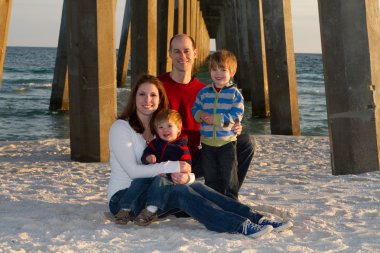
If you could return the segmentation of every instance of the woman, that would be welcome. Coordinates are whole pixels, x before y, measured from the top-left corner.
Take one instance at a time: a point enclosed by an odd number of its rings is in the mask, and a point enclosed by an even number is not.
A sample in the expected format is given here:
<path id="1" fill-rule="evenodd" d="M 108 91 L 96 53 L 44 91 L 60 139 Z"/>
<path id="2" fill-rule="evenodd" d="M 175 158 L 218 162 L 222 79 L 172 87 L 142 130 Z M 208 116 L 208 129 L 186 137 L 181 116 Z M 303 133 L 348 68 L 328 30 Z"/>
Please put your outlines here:
<path id="1" fill-rule="evenodd" d="M 112 126 L 110 132 L 110 152 L 111 176 L 108 188 L 108 196 L 110 211 L 114 214 L 117 221 L 121 223 L 126 223 L 146 206 L 153 205 L 157 206 L 159 214 L 169 213 L 175 210 L 182 210 L 206 226 L 210 230 L 218 232 L 240 233 L 246 235 L 257 237 L 270 232 L 274 227 L 278 230 L 283 230 L 290 227 L 291 223 L 277 223 L 262 219 L 262 215 L 254 212 L 247 206 L 222 195 L 200 183 L 192 183 L 193 178 L 190 165 L 184 161 L 170 161 L 146 165 L 141 164 L 141 156 L 147 144 L 154 136 L 154 128 L 153 124 L 156 114 L 160 111 L 168 108 L 168 101 L 161 82 L 155 77 L 150 75 L 143 75 L 134 86 L 129 97 L 127 106 L 118 119 Z M 157 176 L 163 173 L 172 173 L 172 180 L 174 184 L 165 178 Z M 152 221 L 156 214 L 152 213 L 147 220 Z M 155 196 L 148 196 L 148 192 L 155 192 Z M 151 213 L 144 209 L 145 214 Z"/>

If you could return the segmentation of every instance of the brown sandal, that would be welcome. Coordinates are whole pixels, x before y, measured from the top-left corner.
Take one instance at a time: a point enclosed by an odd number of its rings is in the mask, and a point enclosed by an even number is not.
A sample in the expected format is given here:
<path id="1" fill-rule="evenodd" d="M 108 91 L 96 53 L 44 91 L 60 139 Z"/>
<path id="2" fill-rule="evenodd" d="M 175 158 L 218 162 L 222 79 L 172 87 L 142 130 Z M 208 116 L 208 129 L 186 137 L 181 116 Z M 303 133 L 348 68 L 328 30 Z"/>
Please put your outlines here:
<path id="1" fill-rule="evenodd" d="M 148 209 L 143 209 L 138 216 L 134 219 L 134 223 L 137 225 L 142 226 L 146 226 L 158 220 L 158 216 L 157 213 L 153 213 L 147 210 Z"/>
<path id="2" fill-rule="evenodd" d="M 115 216 L 115 223 L 118 224 L 122 224 L 124 225 L 127 224 L 130 220 L 131 222 L 130 209 L 120 209 L 118 213 Z"/>

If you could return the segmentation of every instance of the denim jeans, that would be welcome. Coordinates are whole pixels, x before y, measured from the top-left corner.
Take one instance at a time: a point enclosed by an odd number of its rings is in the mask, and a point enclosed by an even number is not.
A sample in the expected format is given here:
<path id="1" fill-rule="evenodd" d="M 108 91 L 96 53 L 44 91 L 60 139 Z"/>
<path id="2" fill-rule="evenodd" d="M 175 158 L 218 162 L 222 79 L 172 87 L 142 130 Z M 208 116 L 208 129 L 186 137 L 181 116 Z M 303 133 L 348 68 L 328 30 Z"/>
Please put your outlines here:
<path id="1" fill-rule="evenodd" d="M 251 138 L 251 136 L 247 134 L 242 134 L 238 136 L 237 137 L 237 144 L 236 148 L 237 152 L 238 168 L 238 173 L 237 171 L 238 176 L 239 188 L 240 189 L 243 183 L 247 173 L 255 151 L 256 147 L 256 141 L 254 137 Z"/>
<path id="2" fill-rule="evenodd" d="M 131 209 L 131 216 L 136 217 L 145 206 L 147 200 L 148 190 L 155 178 L 140 178 L 138 179 L 134 179 L 131 184 L 129 188 L 124 189 L 117 192 L 111 197 L 109 204 L 110 211 L 114 216 L 121 208 L 127 209 Z"/>
<path id="3" fill-rule="evenodd" d="M 256 142 L 254 138 L 247 134 L 242 134 L 237 137 L 237 145 L 236 145 L 238 165 L 237 169 L 238 181 L 238 190 L 240 190 L 245 178 L 255 151 L 256 146 Z M 192 168 L 193 172 L 197 178 L 205 176 L 203 172 L 205 168 L 203 168 L 201 163 L 202 157 L 202 148 L 192 159 Z"/>
<path id="4" fill-rule="evenodd" d="M 202 168 L 204 168 L 204 174 L 205 184 L 215 190 L 229 197 L 233 198 L 237 200 L 238 198 L 239 185 L 238 180 L 237 173 L 236 142 L 230 142 L 222 146 L 217 147 L 204 144 L 202 144 Z"/>
<path id="5" fill-rule="evenodd" d="M 190 185 L 180 185 L 174 184 L 164 177 L 156 177 L 152 183 L 149 190 L 155 193 L 154 197 L 151 196 L 147 202 L 147 205 L 156 205 L 159 209 L 159 215 L 170 213 L 180 210 L 185 212 L 205 226 L 209 230 L 217 232 L 228 232 L 233 233 L 237 231 L 241 225 L 247 218 L 256 224 L 263 215 L 253 212 L 249 207 L 210 188 L 201 183 L 197 182 Z"/>

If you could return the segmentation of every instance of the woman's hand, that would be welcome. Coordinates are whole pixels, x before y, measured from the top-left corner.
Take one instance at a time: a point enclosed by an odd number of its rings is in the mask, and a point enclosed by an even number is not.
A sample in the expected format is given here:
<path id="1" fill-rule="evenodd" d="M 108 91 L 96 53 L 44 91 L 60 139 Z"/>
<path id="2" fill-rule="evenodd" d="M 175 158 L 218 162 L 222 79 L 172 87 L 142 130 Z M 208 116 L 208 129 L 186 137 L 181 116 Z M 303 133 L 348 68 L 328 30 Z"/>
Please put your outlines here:
<path id="1" fill-rule="evenodd" d="M 185 184 L 189 182 L 190 178 L 190 177 L 189 173 L 172 173 L 171 175 L 172 181 L 176 184 Z"/>
<path id="2" fill-rule="evenodd" d="M 180 169 L 180 173 L 191 173 L 191 165 L 184 161 L 179 161 Z"/>

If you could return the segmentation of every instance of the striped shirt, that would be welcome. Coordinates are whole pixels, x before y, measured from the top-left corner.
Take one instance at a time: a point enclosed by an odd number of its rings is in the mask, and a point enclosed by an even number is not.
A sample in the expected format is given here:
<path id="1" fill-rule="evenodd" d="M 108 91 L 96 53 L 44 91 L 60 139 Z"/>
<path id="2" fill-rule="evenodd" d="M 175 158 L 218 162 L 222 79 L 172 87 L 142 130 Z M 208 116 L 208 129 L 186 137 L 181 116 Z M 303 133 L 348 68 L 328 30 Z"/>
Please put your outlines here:
<path id="1" fill-rule="evenodd" d="M 236 141 L 236 135 L 232 129 L 235 123 L 241 122 L 244 111 L 244 100 L 242 95 L 237 88 L 236 85 L 231 82 L 231 84 L 222 88 L 218 93 L 213 84 L 208 85 L 199 92 L 192 108 L 192 113 L 196 121 L 200 122 L 201 126 L 200 135 L 201 133 L 201 142 L 211 146 L 221 146 L 232 141 Z M 202 111 L 214 115 L 214 120 L 212 126 L 201 120 L 200 116 Z"/>

